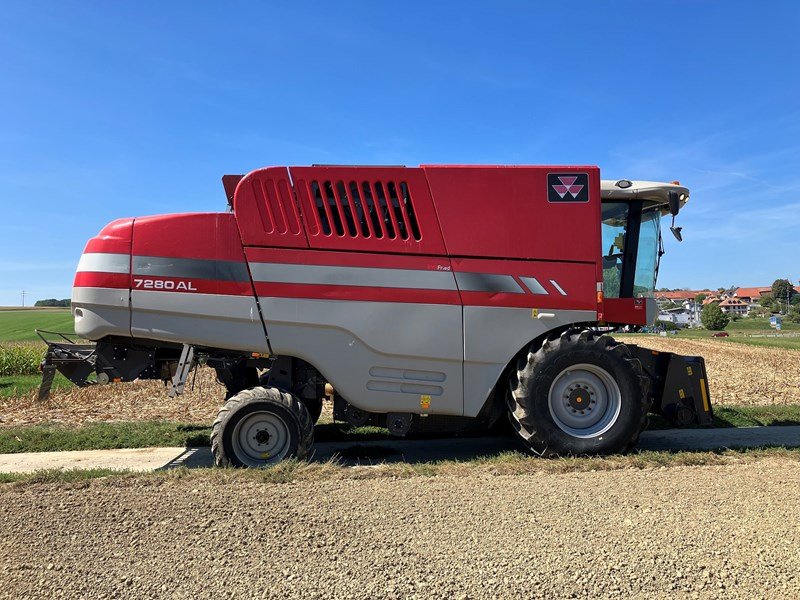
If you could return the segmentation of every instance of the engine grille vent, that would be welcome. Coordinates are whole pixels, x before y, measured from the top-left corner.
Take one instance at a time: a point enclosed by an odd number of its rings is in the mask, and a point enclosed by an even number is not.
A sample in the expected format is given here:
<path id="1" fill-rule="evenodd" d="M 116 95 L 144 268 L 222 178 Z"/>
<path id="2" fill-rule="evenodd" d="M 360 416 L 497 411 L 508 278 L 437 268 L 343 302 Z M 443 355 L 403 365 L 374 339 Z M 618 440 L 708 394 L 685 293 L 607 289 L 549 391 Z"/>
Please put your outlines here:
<path id="1" fill-rule="evenodd" d="M 422 235 L 408 184 L 404 181 L 375 181 L 311 180 L 309 186 L 310 196 L 316 211 L 316 224 L 319 230 L 313 233 L 339 237 L 413 240 L 420 242 Z"/>

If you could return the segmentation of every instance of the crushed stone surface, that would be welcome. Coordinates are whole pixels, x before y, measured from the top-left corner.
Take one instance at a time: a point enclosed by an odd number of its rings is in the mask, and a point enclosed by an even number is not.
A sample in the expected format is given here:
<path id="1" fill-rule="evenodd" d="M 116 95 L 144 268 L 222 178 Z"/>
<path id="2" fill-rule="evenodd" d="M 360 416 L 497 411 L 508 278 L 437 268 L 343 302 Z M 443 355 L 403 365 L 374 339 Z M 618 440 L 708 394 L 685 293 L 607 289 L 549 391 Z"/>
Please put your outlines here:
<path id="1" fill-rule="evenodd" d="M 224 485 L 212 472 L 204 477 L 107 479 L 68 484 L 7 484 L 0 487 L 0 597 L 15 598 L 389 598 L 596 598 L 601 597 L 800 598 L 800 464 L 768 458 L 751 464 L 519 476 L 475 475 L 341 481 L 330 479 L 271 484 L 235 478 Z"/>

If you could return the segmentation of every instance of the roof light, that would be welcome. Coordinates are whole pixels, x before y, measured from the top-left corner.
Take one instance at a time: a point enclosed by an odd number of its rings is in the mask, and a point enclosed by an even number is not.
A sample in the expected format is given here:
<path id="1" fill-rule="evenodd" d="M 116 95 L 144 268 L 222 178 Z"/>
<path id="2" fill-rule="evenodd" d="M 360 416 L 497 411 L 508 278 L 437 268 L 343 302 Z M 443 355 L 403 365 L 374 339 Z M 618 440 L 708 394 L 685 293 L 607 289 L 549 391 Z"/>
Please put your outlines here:
<path id="1" fill-rule="evenodd" d="M 679 181 L 677 180 L 675 180 L 671 182 L 671 184 L 676 185 L 681 185 Z"/>
<path id="2" fill-rule="evenodd" d="M 630 180 L 623 179 L 618 181 L 614 184 L 619 188 L 624 189 L 631 187 L 632 183 Z"/>

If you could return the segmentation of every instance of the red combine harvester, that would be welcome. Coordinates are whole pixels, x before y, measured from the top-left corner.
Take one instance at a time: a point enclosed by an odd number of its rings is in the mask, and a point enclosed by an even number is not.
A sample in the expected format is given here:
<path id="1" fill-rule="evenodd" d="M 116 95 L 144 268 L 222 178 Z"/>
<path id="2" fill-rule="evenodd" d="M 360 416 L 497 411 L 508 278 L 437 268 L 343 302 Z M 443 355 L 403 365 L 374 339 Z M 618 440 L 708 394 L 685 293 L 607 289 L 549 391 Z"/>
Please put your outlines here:
<path id="1" fill-rule="evenodd" d="M 76 334 L 96 344 L 49 342 L 41 393 L 47 395 L 56 368 L 79 386 L 160 378 L 170 383 L 170 394 L 181 394 L 191 367 L 201 363 L 214 368 L 228 395 L 213 426 L 212 445 L 217 465 L 258 466 L 308 454 L 324 397 L 333 396 L 335 418 L 355 424 L 376 423 L 401 436 L 411 431 L 449 431 L 491 425 L 506 414 L 525 446 L 541 456 L 625 452 L 635 445 L 651 410 L 681 424 L 711 422 L 711 410 L 703 358 L 660 353 L 617 342 L 603 332 L 618 326 L 646 326 L 655 320 L 656 306 L 652 296 L 661 255 L 660 219 L 684 206 L 690 192 L 681 185 L 638 181 L 601 181 L 598 167 L 552 166 L 424 166 L 418 167 L 311 166 L 266 168 L 222 179 L 230 206 L 229 212 L 150 216 L 115 220 L 88 242 L 76 273 L 72 301 Z"/>

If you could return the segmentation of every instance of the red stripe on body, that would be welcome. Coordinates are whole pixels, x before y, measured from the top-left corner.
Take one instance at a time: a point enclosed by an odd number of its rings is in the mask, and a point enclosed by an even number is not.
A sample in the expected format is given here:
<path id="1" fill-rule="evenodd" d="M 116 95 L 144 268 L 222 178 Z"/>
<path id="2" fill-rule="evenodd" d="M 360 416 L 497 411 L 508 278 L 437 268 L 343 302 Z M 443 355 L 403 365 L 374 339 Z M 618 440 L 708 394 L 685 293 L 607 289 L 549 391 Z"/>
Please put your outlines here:
<path id="1" fill-rule="evenodd" d="M 454 290 L 431 290 L 396 288 L 388 288 L 349 286 L 256 282 L 256 292 L 259 297 L 295 298 L 310 299 L 356 301 L 389 302 L 433 304 L 449 304 L 456 305 L 460 304 L 458 292 Z"/>
<path id="2" fill-rule="evenodd" d="M 126 273 L 87 272 L 76 272 L 74 280 L 73 287 L 92 287 L 103 288 L 126 289 L 130 288 L 130 275 Z"/>

